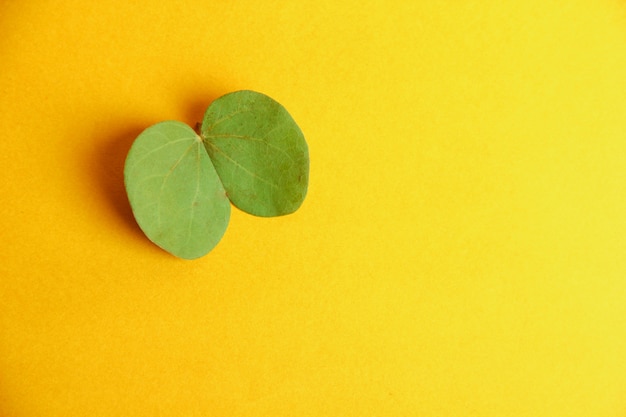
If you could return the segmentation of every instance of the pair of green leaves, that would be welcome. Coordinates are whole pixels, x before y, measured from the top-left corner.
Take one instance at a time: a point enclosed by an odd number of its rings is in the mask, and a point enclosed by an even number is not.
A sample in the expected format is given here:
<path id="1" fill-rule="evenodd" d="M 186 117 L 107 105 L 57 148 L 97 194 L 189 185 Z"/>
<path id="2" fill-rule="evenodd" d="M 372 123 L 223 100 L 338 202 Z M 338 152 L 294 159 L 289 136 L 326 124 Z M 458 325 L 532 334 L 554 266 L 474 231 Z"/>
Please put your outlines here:
<path id="1" fill-rule="evenodd" d="M 198 133 L 184 123 L 173 121 L 161 122 L 146 129 L 137 137 L 127 156 L 124 172 L 125 185 L 135 219 L 148 238 L 163 249 L 180 258 L 193 259 L 203 256 L 215 247 L 225 233 L 230 217 L 230 202 L 243 211 L 258 216 L 268 217 L 289 214 L 298 209 L 305 198 L 308 186 L 309 164 L 308 148 L 302 132 L 284 107 L 266 95 L 251 91 L 238 91 L 220 97 L 209 106 L 198 129 Z"/>

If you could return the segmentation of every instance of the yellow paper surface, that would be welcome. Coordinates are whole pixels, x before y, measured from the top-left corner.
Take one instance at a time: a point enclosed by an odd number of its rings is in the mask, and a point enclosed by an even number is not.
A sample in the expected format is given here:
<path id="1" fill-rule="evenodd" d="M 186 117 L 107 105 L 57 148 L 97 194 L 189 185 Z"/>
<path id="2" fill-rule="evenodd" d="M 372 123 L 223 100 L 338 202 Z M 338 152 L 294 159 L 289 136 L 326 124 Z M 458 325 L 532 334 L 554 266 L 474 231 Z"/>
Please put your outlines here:
<path id="1" fill-rule="evenodd" d="M 293 1 L 187 2 L 0 0 L 0 165 L 2 169 L 0 223 L 0 415 L 12 417 L 57 416 L 341 416 L 622 417 L 626 412 L 626 2 L 615 0 L 541 1 Z M 213 252 L 195 262 L 176 259 L 150 243 L 135 224 L 123 187 L 123 162 L 132 141 L 146 127 L 161 120 L 179 120 L 194 126 L 212 99 L 239 88 L 261 91 L 283 104 L 302 128 L 309 144 L 311 160 L 310 190 L 304 205 L 293 215 L 271 219 L 256 218 L 234 209 L 226 236 Z"/>

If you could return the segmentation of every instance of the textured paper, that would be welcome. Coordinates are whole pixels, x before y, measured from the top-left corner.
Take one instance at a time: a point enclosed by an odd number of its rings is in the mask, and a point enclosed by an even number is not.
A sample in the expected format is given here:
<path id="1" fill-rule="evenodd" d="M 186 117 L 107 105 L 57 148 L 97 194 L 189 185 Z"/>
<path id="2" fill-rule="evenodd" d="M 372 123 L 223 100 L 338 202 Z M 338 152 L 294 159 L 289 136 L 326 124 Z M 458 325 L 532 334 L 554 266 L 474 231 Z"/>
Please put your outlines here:
<path id="1" fill-rule="evenodd" d="M 338 416 L 624 417 L 626 406 L 626 3 L 617 0 L 543 1 L 232 2 L 54 1 L 0 1 L 0 165 L 2 171 L 0 214 L 0 415 L 13 417 L 124 416 Z M 309 146 L 311 162 L 309 195 L 297 213 L 277 219 L 259 219 L 233 209 L 227 234 L 213 252 L 191 263 L 173 258 L 146 240 L 133 219 L 123 186 L 123 161 L 133 140 L 145 127 L 162 120 L 179 120 L 193 127 L 213 99 L 240 88 L 264 92 L 284 105 L 301 127 Z"/>

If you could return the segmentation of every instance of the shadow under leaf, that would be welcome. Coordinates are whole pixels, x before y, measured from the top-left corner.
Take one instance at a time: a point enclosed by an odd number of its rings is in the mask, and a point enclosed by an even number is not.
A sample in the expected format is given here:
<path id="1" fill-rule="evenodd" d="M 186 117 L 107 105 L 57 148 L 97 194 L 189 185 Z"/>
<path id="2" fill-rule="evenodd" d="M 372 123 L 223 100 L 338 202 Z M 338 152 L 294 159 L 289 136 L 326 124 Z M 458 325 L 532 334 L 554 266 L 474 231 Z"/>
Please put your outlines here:
<path id="1" fill-rule="evenodd" d="M 130 229 L 143 236 L 143 234 L 135 221 L 127 196 L 124 184 L 124 166 L 126 157 L 135 139 L 149 125 L 131 126 L 112 133 L 108 136 L 97 141 L 98 145 L 95 149 L 91 166 L 97 187 L 102 193 L 109 206 Z"/>

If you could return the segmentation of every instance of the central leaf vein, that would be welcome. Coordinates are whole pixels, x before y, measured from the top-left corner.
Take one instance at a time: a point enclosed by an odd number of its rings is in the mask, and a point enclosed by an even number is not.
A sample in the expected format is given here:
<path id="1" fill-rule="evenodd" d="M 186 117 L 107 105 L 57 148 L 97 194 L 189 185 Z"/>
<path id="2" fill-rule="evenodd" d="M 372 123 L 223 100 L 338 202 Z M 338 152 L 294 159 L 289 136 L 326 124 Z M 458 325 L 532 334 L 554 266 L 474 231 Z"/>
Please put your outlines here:
<path id="1" fill-rule="evenodd" d="M 198 145 L 196 155 L 196 188 L 194 196 L 192 200 L 190 217 L 187 232 L 187 237 L 185 245 L 188 244 L 191 237 L 191 231 L 195 213 L 196 212 L 195 207 L 200 188 L 200 148 Z"/>
<path id="2" fill-rule="evenodd" d="M 189 140 L 189 138 L 187 138 L 183 137 L 175 140 L 170 141 L 149 151 L 149 152 L 144 153 L 141 157 L 135 161 L 133 165 L 130 169 L 131 171 L 135 169 L 141 162 L 152 154 L 162 149 L 182 141 Z M 165 135 L 161 134 L 159 135 L 163 136 Z"/>
<path id="3" fill-rule="evenodd" d="M 251 171 L 247 168 L 232 158 L 213 143 L 209 142 L 206 142 L 213 148 L 227 159 L 234 165 L 241 169 L 247 173 L 251 176 L 258 179 L 276 189 L 279 189 L 278 185 L 266 179 Z"/>
<path id="4" fill-rule="evenodd" d="M 248 112 L 251 110 L 247 107 L 243 107 L 245 108 L 238 109 L 214 121 L 211 125 L 204 129 L 207 132 L 209 132 L 218 125 L 225 121 L 232 119 L 235 116 L 239 114 Z"/>
<path id="5" fill-rule="evenodd" d="M 257 137 L 251 136 L 232 134 L 212 134 L 207 137 L 207 139 L 212 138 L 225 138 L 229 139 L 230 138 L 234 139 L 249 140 L 263 143 L 267 145 L 267 146 L 276 150 L 287 156 L 292 162 L 295 162 L 292 156 L 287 152 L 283 149 L 267 141 Z"/>
<path id="6" fill-rule="evenodd" d="M 180 163 L 186 156 L 195 144 L 196 144 L 197 143 L 193 142 L 178 159 L 173 165 L 164 177 L 159 192 L 159 196 L 157 200 L 159 203 L 157 214 L 158 214 L 157 219 L 159 227 L 160 229 L 161 223 L 161 207 L 162 207 L 161 203 L 163 191 L 168 180 L 173 172 Z"/>

